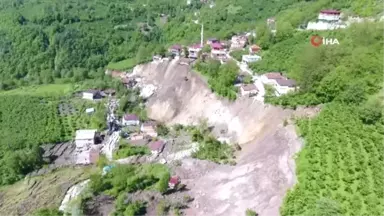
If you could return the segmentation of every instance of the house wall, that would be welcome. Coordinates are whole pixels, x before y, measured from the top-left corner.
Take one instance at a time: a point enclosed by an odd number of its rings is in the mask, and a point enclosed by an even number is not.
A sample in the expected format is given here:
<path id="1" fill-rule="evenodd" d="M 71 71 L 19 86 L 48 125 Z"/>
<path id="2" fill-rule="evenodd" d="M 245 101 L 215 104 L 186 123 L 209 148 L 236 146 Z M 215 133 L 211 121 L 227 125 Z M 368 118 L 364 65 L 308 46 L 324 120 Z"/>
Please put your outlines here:
<path id="1" fill-rule="evenodd" d="M 307 26 L 307 30 L 332 30 L 342 28 L 346 28 L 346 25 L 339 23 L 332 23 L 321 21 L 317 22 L 309 22 Z"/>
<path id="2" fill-rule="evenodd" d="M 294 90 L 294 88 L 285 86 L 279 86 L 279 85 L 276 87 L 275 88 L 279 96 L 280 95 L 287 94 L 289 92 Z"/>
<path id="3" fill-rule="evenodd" d="M 258 93 L 259 92 L 255 89 L 256 90 L 246 91 L 242 88 L 241 89 L 241 95 L 243 96 L 252 95 L 250 94 L 254 95 Z"/>
<path id="4" fill-rule="evenodd" d="M 122 123 L 124 126 L 135 125 L 139 125 L 140 123 L 140 121 L 138 120 L 132 120 L 126 121 L 123 117 L 122 122 Z"/>

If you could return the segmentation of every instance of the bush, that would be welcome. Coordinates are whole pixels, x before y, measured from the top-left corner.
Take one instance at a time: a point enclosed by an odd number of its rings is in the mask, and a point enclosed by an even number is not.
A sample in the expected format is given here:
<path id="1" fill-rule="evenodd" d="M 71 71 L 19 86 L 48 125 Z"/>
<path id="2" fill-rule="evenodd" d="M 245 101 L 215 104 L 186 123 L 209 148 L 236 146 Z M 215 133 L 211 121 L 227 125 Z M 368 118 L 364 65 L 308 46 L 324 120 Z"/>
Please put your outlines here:
<path id="1" fill-rule="evenodd" d="M 169 131 L 168 127 L 164 124 L 162 123 L 160 124 L 158 124 L 156 130 L 158 134 L 158 135 L 163 136 L 164 136 L 168 135 Z"/>
<path id="2" fill-rule="evenodd" d="M 251 209 L 247 209 L 245 214 L 247 215 L 245 216 L 257 216 L 258 214 L 256 212 Z"/>
<path id="3" fill-rule="evenodd" d="M 124 145 L 120 145 L 118 150 L 117 151 L 113 153 L 113 158 L 116 159 L 126 158 L 127 157 L 137 155 L 149 155 L 150 153 L 150 151 L 148 147 L 146 146 L 134 146 L 126 144 Z"/>
<path id="4" fill-rule="evenodd" d="M 62 216 L 63 214 L 63 212 L 58 210 L 59 209 L 47 208 L 41 208 L 43 209 L 39 209 L 33 213 L 33 216 Z"/>

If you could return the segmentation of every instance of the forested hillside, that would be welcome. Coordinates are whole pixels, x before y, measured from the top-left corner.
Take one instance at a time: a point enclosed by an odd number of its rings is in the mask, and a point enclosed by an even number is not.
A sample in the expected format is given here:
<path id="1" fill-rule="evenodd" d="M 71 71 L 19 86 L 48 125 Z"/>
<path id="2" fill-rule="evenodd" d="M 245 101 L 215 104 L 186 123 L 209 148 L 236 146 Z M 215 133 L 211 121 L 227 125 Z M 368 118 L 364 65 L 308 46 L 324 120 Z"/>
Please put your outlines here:
<path id="1" fill-rule="evenodd" d="M 118 68 L 131 67 L 137 63 L 145 61 L 155 52 L 161 52 L 171 44 L 176 42 L 184 44 L 198 40 L 200 25 L 194 24 L 193 19 L 205 23 L 205 37 L 213 36 L 226 39 L 236 32 L 255 29 L 256 23 L 261 31 L 267 17 L 276 16 L 282 33 L 289 31 L 306 21 L 314 18 L 319 10 L 325 7 L 330 8 L 342 9 L 350 13 L 365 15 L 376 14 L 380 9 L 380 3 L 373 0 L 365 1 L 322 0 L 314 2 L 295 0 L 278 1 L 228 0 L 217 0 L 213 8 L 196 0 L 187 5 L 186 1 L 178 0 L 165 0 L 147 1 L 131 0 L 127 1 L 119 0 L 104 1 L 100 0 L 86 0 L 82 1 L 74 0 L 1 0 L 0 8 L 0 89 L 7 89 L 21 85 L 47 83 L 51 83 L 58 79 L 66 81 L 77 81 L 88 78 L 99 78 L 103 76 L 103 70 L 108 63 L 123 61 Z M 290 34 L 277 34 L 277 41 L 285 39 Z"/>

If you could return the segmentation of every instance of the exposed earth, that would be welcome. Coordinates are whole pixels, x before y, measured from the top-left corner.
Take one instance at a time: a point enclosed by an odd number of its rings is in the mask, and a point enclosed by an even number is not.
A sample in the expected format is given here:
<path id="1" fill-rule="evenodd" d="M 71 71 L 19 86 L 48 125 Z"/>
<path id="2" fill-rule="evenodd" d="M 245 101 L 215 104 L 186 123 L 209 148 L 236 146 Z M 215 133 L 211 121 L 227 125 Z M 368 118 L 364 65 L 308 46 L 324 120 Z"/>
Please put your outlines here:
<path id="1" fill-rule="evenodd" d="M 243 215 L 248 207 L 253 209 L 260 215 L 279 215 L 279 208 L 288 189 L 296 182 L 294 156 L 301 148 L 302 142 L 296 134 L 295 129 L 291 122 L 291 118 L 296 115 L 302 115 L 313 116 L 319 109 L 299 109 L 295 111 L 280 108 L 264 104 L 251 98 L 239 98 L 234 103 L 218 97 L 210 91 L 205 81 L 198 74 L 191 71 L 190 66 L 180 65 L 178 60 L 160 62 L 153 62 L 149 64 L 136 66 L 132 75 L 141 77 L 142 85 L 154 85 L 157 89 L 153 96 L 147 101 L 148 115 L 155 120 L 171 124 L 196 124 L 202 119 L 206 119 L 210 126 L 214 126 L 217 137 L 239 143 L 242 147 L 242 151 L 237 155 L 237 166 L 222 165 L 191 159 L 184 159 L 181 166 L 176 168 L 175 173 L 181 177 L 182 183 L 187 184 L 188 191 L 195 199 L 190 208 L 186 210 L 186 215 Z"/>

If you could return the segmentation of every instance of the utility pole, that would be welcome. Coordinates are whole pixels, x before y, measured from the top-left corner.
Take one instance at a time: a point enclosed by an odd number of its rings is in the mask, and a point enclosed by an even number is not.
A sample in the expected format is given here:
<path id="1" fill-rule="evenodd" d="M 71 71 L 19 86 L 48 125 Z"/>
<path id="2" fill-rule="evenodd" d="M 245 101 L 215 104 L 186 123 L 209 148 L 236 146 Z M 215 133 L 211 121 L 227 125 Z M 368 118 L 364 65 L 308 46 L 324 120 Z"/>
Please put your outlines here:
<path id="1" fill-rule="evenodd" d="M 201 24 L 201 46 L 202 48 L 204 44 L 203 39 L 204 41 L 203 30 L 203 24 Z"/>

